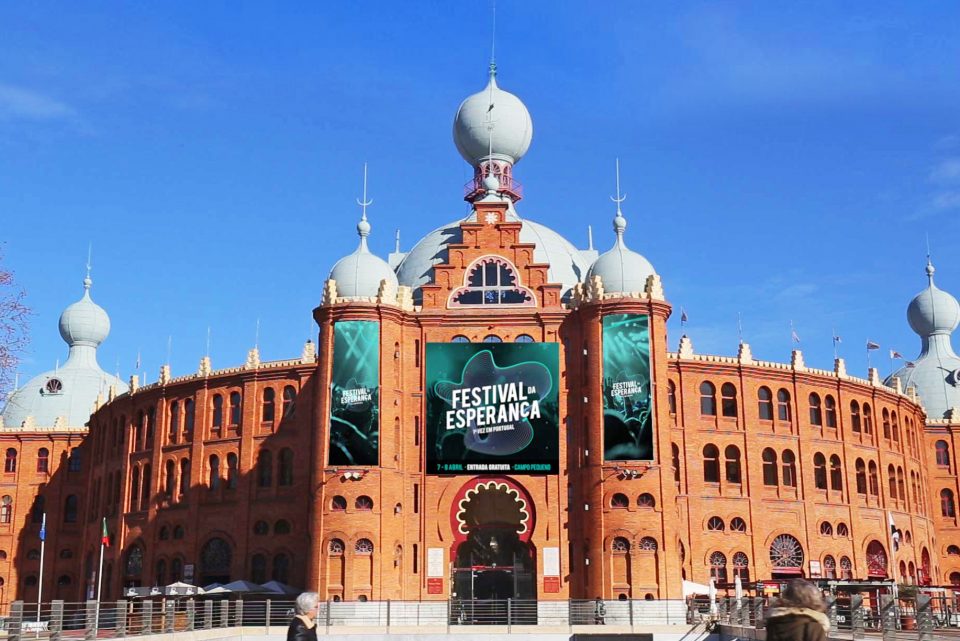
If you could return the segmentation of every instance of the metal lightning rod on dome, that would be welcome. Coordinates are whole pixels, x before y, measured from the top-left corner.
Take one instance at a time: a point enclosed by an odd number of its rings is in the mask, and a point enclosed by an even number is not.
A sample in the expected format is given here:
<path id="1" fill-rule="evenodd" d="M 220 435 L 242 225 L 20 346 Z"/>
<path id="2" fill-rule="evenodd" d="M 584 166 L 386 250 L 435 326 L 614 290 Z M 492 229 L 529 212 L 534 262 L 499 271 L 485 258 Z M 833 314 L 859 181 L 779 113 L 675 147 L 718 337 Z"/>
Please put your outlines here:
<path id="1" fill-rule="evenodd" d="M 620 180 L 620 169 L 619 158 L 617 157 L 615 162 L 616 170 L 616 197 L 611 196 L 610 199 L 617 204 L 617 216 L 622 218 L 621 203 L 625 201 L 627 197 L 625 193 L 621 195 Z"/>
<path id="2" fill-rule="evenodd" d="M 90 281 L 92 266 L 92 241 L 88 245 L 88 255 L 86 265 L 86 281 Z"/>
<path id="3" fill-rule="evenodd" d="M 361 206 L 362 212 L 361 220 L 365 221 L 367 220 L 366 213 L 366 208 L 373 204 L 373 200 L 367 198 L 367 164 L 365 161 L 364 166 L 363 191 L 362 200 L 358 198 L 357 203 Z"/>

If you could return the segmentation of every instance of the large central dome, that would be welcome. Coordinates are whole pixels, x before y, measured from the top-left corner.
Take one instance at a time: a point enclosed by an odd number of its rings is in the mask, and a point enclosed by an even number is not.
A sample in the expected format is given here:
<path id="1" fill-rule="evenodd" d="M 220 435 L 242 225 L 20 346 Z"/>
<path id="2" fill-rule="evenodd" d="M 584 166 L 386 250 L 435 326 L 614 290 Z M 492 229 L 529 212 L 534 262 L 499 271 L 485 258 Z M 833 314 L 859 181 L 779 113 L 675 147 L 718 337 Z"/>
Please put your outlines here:
<path id="1" fill-rule="evenodd" d="M 564 300 L 568 297 L 573 287 L 581 280 L 591 264 L 578 249 L 558 233 L 547 227 L 524 218 L 519 237 L 521 243 L 535 243 L 534 260 L 539 263 L 549 263 L 548 282 L 562 284 Z M 397 274 L 400 285 L 412 287 L 416 302 L 420 301 L 419 287 L 433 281 L 433 266 L 448 260 L 448 243 L 459 243 L 462 239 L 460 225 L 466 218 L 445 225 L 428 234 L 418 242 L 397 267 Z M 507 214 L 507 220 L 521 220 L 512 211 Z"/>
<path id="2" fill-rule="evenodd" d="M 453 130 L 455 144 L 462 157 L 473 166 L 479 165 L 480 161 L 490 158 L 514 164 L 528 151 L 532 140 L 533 126 L 531 117 L 525 105 L 517 96 L 498 87 L 496 81 L 495 67 L 492 66 L 487 87 L 465 99 L 460 106 L 454 119 Z"/>

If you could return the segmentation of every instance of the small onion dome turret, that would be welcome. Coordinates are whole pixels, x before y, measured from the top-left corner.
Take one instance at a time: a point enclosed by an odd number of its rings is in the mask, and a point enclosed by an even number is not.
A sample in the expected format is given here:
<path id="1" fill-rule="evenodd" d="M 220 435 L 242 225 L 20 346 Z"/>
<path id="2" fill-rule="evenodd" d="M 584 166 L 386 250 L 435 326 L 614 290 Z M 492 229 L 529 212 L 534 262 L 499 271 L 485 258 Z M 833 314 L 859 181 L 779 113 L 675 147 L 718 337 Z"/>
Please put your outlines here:
<path id="1" fill-rule="evenodd" d="M 372 230 L 364 212 L 356 228 L 361 241 L 355 252 L 343 258 L 335 264 L 328 277 L 336 282 L 337 293 L 339 297 L 353 298 L 374 297 L 378 295 L 382 281 L 384 280 L 396 287 L 398 283 L 397 277 L 387 262 L 370 252 L 367 245 L 367 238 Z"/>
<path id="2" fill-rule="evenodd" d="M 908 322 L 913 330 L 922 337 L 937 334 L 948 334 L 954 331 L 960 322 L 960 303 L 950 294 L 936 287 L 933 277 L 935 269 L 929 259 L 926 269 L 928 279 L 928 287 L 914 297 L 908 306 L 907 313 Z"/>
<path id="3" fill-rule="evenodd" d="M 618 208 L 617 214 L 613 221 L 613 228 L 616 235 L 614 246 L 596 259 L 590 268 L 587 275 L 587 281 L 592 281 L 594 276 L 600 276 L 605 293 L 621 293 L 644 292 L 647 278 L 655 273 L 653 266 L 645 257 L 629 249 L 624 242 L 624 237 L 627 221 Z"/>
<path id="4" fill-rule="evenodd" d="M 531 116 L 522 101 L 516 96 L 499 88 L 496 82 L 496 67 L 492 64 L 487 87 L 465 99 L 459 107 L 453 125 L 454 140 L 458 150 L 463 158 L 475 168 L 485 159 L 501 160 L 515 165 L 528 150 L 532 140 L 533 128 Z"/>
<path id="5" fill-rule="evenodd" d="M 111 326 L 109 317 L 103 308 L 93 302 L 90 296 L 90 289 L 92 282 L 88 275 L 83 281 L 84 291 L 83 297 L 78 301 L 68 306 L 61 315 L 59 321 L 59 331 L 64 341 L 71 347 L 76 345 L 97 347 L 106 339 L 109 334 Z"/>

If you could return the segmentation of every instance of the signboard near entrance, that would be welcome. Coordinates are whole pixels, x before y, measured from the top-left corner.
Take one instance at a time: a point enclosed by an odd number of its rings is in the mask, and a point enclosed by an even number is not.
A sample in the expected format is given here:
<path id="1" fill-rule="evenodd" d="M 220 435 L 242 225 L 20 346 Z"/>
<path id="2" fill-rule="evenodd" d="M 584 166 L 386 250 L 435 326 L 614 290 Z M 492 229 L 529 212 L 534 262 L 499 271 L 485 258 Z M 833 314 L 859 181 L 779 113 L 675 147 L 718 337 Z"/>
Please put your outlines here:
<path id="1" fill-rule="evenodd" d="M 329 465 L 375 466 L 379 464 L 379 324 L 371 321 L 341 321 L 334 324 L 334 346 L 331 386 L 329 445 Z"/>
<path id="2" fill-rule="evenodd" d="M 443 594 L 443 578 L 428 578 L 427 581 L 428 594 Z"/>
<path id="3" fill-rule="evenodd" d="M 561 585 L 560 577 L 556 576 L 545 576 L 543 580 L 544 588 L 544 593 L 559 593 Z"/>
<path id="4" fill-rule="evenodd" d="M 556 474 L 559 466 L 559 348 L 557 343 L 429 343 L 426 347 L 426 417 L 427 473 L 434 474 L 518 473 L 523 474 Z"/>
<path id="5" fill-rule="evenodd" d="M 652 376 L 650 364 L 650 345 L 649 316 L 641 314 L 612 314 L 604 317 L 602 322 L 603 336 L 603 371 L 602 388 L 604 416 L 604 461 L 653 460 L 654 431 L 652 405 Z"/>

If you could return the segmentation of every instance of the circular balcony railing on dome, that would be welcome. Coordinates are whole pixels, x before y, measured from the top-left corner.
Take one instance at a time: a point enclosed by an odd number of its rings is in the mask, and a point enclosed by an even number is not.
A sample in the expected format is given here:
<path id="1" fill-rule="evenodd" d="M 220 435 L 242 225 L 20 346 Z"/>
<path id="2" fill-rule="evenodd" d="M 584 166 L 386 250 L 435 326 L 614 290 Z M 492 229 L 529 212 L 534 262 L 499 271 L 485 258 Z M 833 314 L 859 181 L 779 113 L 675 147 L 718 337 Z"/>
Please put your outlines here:
<path id="1" fill-rule="evenodd" d="M 800 542 L 793 536 L 786 534 L 782 534 L 775 538 L 770 547 L 770 559 L 775 572 L 802 572 L 804 557 L 804 553 Z"/>
<path id="2" fill-rule="evenodd" d="M 516 202 L 523 198 L 523 187 L 521 183 L 513 178 L 511 170 L 509 166 L 502 167 L 495 165 L 493 173 L 500 183 L 500 190 Z M 489 173 L 489 166 L 485 164 L 474 171 L 474 177 L 464 185 L 464 198 L 468 201 L 472 201 L 487 192 L 483 185 L 483 180 Z"/>

